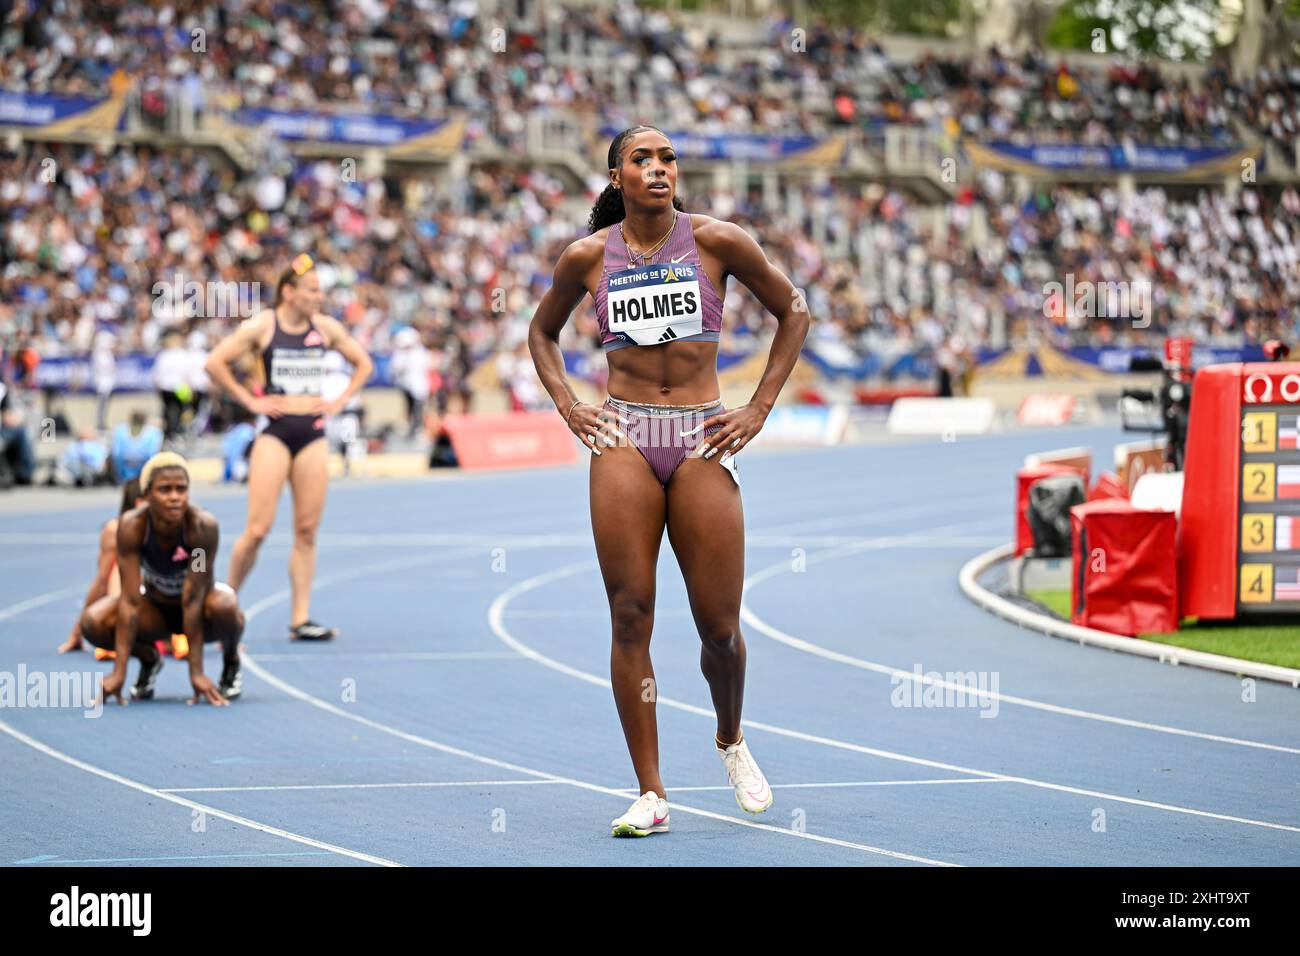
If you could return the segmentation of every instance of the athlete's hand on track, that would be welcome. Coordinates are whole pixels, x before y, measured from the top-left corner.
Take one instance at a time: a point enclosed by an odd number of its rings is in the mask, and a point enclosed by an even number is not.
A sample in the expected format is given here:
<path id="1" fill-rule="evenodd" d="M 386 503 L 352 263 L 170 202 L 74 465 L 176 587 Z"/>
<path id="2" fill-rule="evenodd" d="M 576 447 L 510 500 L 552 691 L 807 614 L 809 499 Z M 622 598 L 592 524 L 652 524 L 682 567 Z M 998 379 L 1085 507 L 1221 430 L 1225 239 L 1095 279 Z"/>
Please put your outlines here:
<path id="1" fill-rule="evenodd" d="M 82 650 L 83 646 L 83 641 L 80 635 L 78 626 L 74 626 L 74 629 L 67 639 L 59 646 L 57 650 L 60 655 L 69 652 Z"/>
<path id="2" fill-rule="evenodd" d="M 110 698 L 115 697 L 118 704 L 125 705 L 122 695 L 122 690 L 125 684 L 125 672 L 115 668 L 103 679 L 99 704 L 107 703 Z"/>
<path id="3" fill-rule="evenodd" d="M 579 402 L 572 410 L 567 420 L 571 431 L 592 451 L 597 455 L 603 454 L 600 449 L 628 443 L 627 436 L 618 428 L 616 416 L 608 410 Z"/>
<path id="4" fill-rule="evenodd" d="M 214 683 L 205 675 L 199 674 L 190 678 L 195 693 L 195 697 L 188 699 L 187 703 L 192 705 L 205 700 L 215 706 L 229 706 L 229 700 L 223 696 Z"/>
<path id="5" fill-rule="evenodd" d="M 741 451 L 760 430 L 768 415 L 759 408 L 747 404 L 706 419 L 698 428 L 703 432 L 717 424 L 724 426 L 721 430 L 711 435 L 692 452 L 690 457 L 712 458 L 720 448 L 725 455 L 734 455 Z"/>
<path id="6" fill-rule="evenodd" d="M 286 409 L 284 401 L 280 396 L 264 395 L 254 399 L 250 410 L 257 414 L 264 415 L 274 419 L 286 414 Z"/>

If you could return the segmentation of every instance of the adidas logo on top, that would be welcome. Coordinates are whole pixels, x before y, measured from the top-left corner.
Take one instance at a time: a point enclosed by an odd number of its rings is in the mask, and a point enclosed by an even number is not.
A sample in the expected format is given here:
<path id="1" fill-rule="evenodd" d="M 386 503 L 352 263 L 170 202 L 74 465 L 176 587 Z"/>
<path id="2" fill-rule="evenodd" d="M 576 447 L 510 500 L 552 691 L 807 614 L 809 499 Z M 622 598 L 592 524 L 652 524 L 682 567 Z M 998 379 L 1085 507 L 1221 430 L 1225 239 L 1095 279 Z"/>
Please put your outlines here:
<path id="1" fill-rule="evenodd" d="M 671 327 L 668 327 L 657 341 L 662 342 L 669 341 L 678 337 L 677 335 Z"/>

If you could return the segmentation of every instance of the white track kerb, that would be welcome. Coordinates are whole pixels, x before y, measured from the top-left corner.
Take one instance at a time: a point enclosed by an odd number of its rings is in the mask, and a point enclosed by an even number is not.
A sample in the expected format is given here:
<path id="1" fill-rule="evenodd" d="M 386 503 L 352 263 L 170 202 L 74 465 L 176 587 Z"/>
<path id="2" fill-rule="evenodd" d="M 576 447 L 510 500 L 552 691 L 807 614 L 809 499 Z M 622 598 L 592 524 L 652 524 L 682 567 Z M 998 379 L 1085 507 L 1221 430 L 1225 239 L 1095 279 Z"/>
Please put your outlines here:
<path id="1" fill-rule="evenodd" d="M 1004 544 L 977 556 L 966 563 L 959 573 L 959 583 L 962 590 L 972 601 L 995 614 L 1017 624 L 1052 636 L 1125 653 L 1151 658 L 1175 665 L 1186 664 L 1236 675 L 1271 680 L 1300 687 L 1300 670 L 1245 660 L 1107 632 L 1062 621 L 1050 615 L 1021 607 L 983 588 L 978 582 L 979 576 L 997 562 L 1011 557 L 1015 550 L 1013 544 Z"/>

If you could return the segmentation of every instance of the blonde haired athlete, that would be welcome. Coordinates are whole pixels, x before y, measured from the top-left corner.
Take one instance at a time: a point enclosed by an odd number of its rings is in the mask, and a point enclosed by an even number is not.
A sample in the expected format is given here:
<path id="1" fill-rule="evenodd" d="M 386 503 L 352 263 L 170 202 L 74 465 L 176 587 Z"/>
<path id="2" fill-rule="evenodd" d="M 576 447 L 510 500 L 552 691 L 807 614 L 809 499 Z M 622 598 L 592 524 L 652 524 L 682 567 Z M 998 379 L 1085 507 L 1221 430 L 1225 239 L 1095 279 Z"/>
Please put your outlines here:
<path id="1" fill-rule="evenodd" d="M 188 663 L 195 701 L 223 705 L 241 694 L 238 647 L 245 621 L 232 588 L 213 580 L 218 544 L 218 526 L 215 517 L 189 500 L 189 475 L 184 458 L 173 452 L 160 452 L 146 463 L 139 478 L 144 504 L 122 514 L 118 522 L 116 548 L 122 593 L 101 598 L 84 610 L 81 622 L 82 636 L 94 646 L 117 651 L 113 668 L 102 684 L 103 701 L 113 697 L 121 704 L 129 657 L 135 656 L 142 666 L 130 696 L 140 701 L 152 698 L 163 659 L 154 642 L 184 632 L 189 643 Z M 203 674 L 203 647 L 208 639 L 222 644 L 223 670 L 219 685 Z"/>
<path id="2" fill-rule="evenodd" d="M 213 350 L 204 367 L 213 382 L 254 413 L 270 419 L 250 450 L 247 526 L 233 547 L 229 582 L 238 591 L 256 561 L 258 550 L 274 523 L 279 495 L 287 478 L 292 489 L 294 542 L 289 567 L 292 595 L 290 639 L 329 640 L 338 632 L 309 619 L 310 596 L 316 560 L 316 536 L 324 506 L 328 481 L 328 448 L 324 428 L 324 417 L 338 415 L 374 371 L 371 358 L 340 322 L 319 311 L 323 298 L 319 276 L 310 257 L 302 253 L 277 281 L 275 307 L 251 317 Z M 337 350 L 355 369 L 345 392 L 329 402 L 322 397 L 326 351 Z M 230 366 L 250 350 L 257 355 L 265 393 L 258 397 L 236 380 Z"/>

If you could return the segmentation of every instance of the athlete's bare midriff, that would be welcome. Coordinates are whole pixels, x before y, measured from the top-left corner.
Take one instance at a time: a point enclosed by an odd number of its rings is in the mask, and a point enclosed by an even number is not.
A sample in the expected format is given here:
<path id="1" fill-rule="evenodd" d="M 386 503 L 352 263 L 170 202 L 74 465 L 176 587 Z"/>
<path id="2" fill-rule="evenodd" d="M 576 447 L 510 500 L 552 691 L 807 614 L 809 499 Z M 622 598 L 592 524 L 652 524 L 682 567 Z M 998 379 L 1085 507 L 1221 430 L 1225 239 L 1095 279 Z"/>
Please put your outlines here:
<path id="1" fill-rule="evenodd" d="M 611 396 L 633 403 L 688 405 L 712 401 L 720 398 L 717 374 L 718 342 L 673 342 L 649 346 L 630 346 L 605 353 L 609 370 L 607 389 Z M 583 254 L 591 260 L 585 275 L 585 284 L 594 301 L 604 265 L 605 242 L 609 231 L 614 225 L 598 231 L 584 240 Z M 692 217 L 692 225 L 701 264 L 708 279 L 716 290 L 724 290 L 723 263 L 709 252 L 699 240 L 703 225 L 713 221 L 705 217 Z"/>
<path id="2" fill-rule="evenodd" d="M 285 415 L 315 415 L 320 402 L 320 396 L 307 394 L 280 394 L 276 396 L 285 407 Z M 256 360 L 259 373 L 262 367 L 262 358 L 270 344 L 276 330 L 277 318 L 274 310 L 268 310 L 269 321 L 259 337 Z M 293 336 L 304 333 L 311 327 L 309 322 L 291 323 L 282 313 L 278 320 L 280 329 Z"/>

